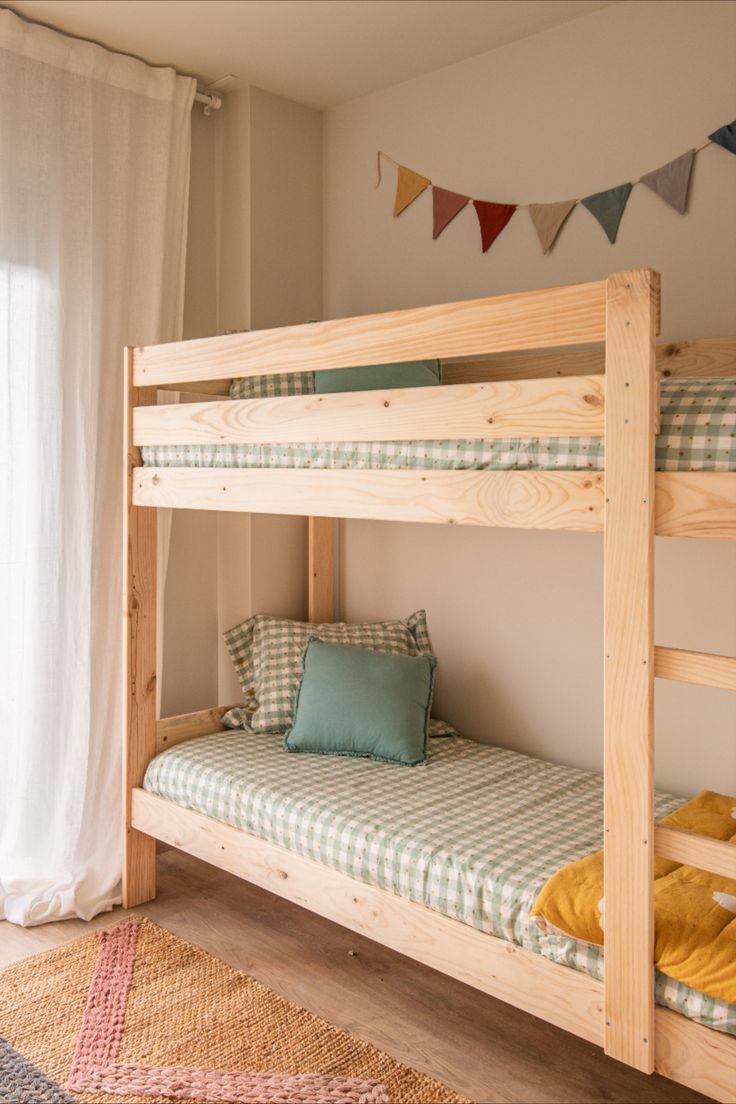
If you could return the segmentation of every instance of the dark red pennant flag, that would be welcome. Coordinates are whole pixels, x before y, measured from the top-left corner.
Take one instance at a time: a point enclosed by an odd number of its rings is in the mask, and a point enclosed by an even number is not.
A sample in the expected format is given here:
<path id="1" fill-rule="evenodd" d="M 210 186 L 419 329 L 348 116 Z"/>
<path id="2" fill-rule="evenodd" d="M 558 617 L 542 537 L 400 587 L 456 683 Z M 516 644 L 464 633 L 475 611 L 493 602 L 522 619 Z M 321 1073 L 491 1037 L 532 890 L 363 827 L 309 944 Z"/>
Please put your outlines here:
<path id="1" fill-rule="evenodd" d="M 487 251 L 510 220 L 517 208 L 516 205 L 504 204 L 478 200 L 473 200 L 480 226 L 483 252 Z"/>
<path id="2" fill-rule="evenodd" d="M 433 191 L 433 240 L 437 238 L 452 220 L 469 202 L 470 197 L 434 186 Z"/>

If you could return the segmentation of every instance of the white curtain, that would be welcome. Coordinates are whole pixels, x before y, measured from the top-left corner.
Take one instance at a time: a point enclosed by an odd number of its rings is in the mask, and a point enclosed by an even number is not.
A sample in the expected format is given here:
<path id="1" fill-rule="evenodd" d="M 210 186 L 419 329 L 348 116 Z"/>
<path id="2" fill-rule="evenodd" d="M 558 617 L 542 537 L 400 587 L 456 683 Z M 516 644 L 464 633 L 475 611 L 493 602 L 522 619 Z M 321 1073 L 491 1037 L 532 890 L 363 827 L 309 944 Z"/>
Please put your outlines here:
<path id="1" fill-rule="evenodd" d="M 0 10 L 0 916 L 27 925 L 74 915 L 87 919 L 117 903 L 121 868 L 121 596 L 123 345 L 176 339 L 181 333 L 193 80 L 23 21 L 7 10 Z"/>

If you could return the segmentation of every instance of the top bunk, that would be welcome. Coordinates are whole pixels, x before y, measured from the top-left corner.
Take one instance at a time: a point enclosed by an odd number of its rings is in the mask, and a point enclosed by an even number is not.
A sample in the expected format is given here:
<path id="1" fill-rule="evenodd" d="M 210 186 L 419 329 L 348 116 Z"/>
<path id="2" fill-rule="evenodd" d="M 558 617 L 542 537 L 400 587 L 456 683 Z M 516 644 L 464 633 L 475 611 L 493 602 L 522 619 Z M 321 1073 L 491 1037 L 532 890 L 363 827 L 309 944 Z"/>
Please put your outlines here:
<path id="1" fill-rule="evenodd" d="M 736 538 L 736 473 L 730 460 L 695 464 L 700 470 L 654 471 L 654 450 L 659 424 L 659 379 L 698 377 L 702 406 L 696 417 L 697 432 L 710 425 L 708 379 L 716 386 L 732 377 L 736 394 L 736 340 L 719 340 L 657 347 L 660 283 L 655 272 L 638 270 L 590 283 L 367 316 L 126 349 L 127 441 L 131 505 L 568 530 L 594 532 L 604 529 L 606 475 L 601 462 L 564 470 L 500 470 L 474 463 L 460 470 L 433 465 L 351 467 L 350 459 L 311 468 L 309 449 L 330 449 L 339 456 L 342 446 L 481 444 L 537 440 L 568 448 L 571 442 L 594 442 L 599 458 L 610 448 L 625 454 L 634 435 L 651 445 L 655 532 L 659 535 Z M 221 390 L 221 381 L 248 380 L 432 359 L 443 362 L 443 385 L 253 398 L 225 398 L 216 393 L 191 402 L 191 392 Z M 210 446 L 220 450 L 214 466 L 167 466 L 157 461 L 167 450 Z M 243 466 L 232 457 L 240 449 L 280 451 L 279 467 Z M 736 413 L 721 403 L 719 442 L 733 456 Z M 167 403 L 166 391 L 180 391 L 187 402 Z"/>

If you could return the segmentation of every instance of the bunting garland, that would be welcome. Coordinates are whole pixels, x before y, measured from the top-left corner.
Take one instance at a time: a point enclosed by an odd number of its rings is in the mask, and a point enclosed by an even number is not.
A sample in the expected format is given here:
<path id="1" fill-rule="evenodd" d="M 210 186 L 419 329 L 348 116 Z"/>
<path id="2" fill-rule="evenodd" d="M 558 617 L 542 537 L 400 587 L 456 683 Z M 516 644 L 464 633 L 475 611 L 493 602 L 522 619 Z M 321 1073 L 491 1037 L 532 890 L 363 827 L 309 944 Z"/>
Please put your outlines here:
<path id="1" fill-rule="evenodd" d="M 482 252 L 487 252 L 519 208 L 527 209 L 544 254 L 551 250 L 563 227 L 576 206 L 582 205 L 591 213 L 603 230 L 610 243 L 614 244 L 633 187 L 641 183 L 657 195 L 680 215 L 684 215 L 687 208 L 690 181 L 696 155 L 710 145 L 715 145 L 732 154 L 736 154 L 736 120 L 712 132 L 705 142 L 635 180 L 583 197 L 550 203 L 502 203 L 478 199 L 434 185 L 430 179 L 397 162 L 381 151 L 377 155 L 378 180 L 376 186 L 381 184 L 381 158 L 397 166 L 397 182 L 393 213 L 396 218 L 428 188 L 432 189 L 433 239 L 437 239 L 464 208 L 473 204 L 479 224 Z"/>

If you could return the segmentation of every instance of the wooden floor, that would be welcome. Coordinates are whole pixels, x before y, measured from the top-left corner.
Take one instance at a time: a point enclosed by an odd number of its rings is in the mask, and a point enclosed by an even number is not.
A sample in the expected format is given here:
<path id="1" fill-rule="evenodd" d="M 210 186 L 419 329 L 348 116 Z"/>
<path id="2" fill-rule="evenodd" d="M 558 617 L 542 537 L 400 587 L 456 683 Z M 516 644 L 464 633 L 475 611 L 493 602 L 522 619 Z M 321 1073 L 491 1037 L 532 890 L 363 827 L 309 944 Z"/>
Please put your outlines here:
<path id="1" fill-rule="evenodd" d="M 495 1102 L 608 1104 L 706 1101 L 704 1097 L 660 1077 L 648 1077 L 605 1057 L 599 1049 L 513 1008 L 177 851 L 169 850 L 159 856 L 159 895 L 155 901 L 137 910 L 333 1023 L 378 1046 L 399 1060 L 418 1067 L 480 1104 Z M 118 910 L 89 922 L 69 921 L 27 929 L 0 922 L 0 967 L 112 923 L 124 914 Z"/>

